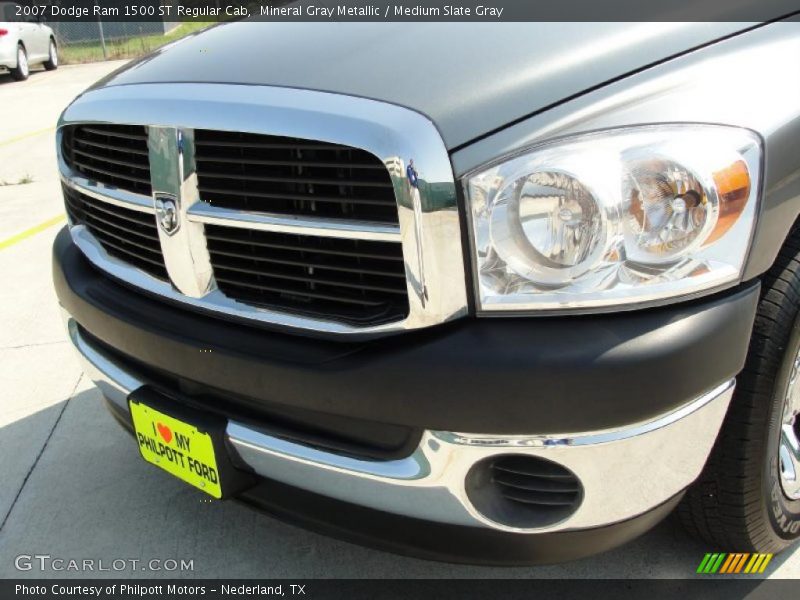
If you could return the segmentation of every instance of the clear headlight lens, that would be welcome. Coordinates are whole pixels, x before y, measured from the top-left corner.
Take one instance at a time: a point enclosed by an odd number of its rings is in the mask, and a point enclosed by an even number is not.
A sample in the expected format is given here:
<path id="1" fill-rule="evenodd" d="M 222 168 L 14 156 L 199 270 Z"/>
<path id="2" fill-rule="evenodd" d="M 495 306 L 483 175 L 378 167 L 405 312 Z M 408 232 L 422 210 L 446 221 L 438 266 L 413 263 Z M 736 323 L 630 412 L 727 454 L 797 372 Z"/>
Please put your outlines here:
<path id="1" fill-rule="evenodd" d="M 759 138 L 749 131 L 721 126 L 643 126 L 581 137 L 540 146 L 469 177 L 467 184 L 479 305 L 482 310 L 558 310 L 659 302 L 672 297 L 695 295 L 739 280 L 754 225 L 760 163 Z"/>

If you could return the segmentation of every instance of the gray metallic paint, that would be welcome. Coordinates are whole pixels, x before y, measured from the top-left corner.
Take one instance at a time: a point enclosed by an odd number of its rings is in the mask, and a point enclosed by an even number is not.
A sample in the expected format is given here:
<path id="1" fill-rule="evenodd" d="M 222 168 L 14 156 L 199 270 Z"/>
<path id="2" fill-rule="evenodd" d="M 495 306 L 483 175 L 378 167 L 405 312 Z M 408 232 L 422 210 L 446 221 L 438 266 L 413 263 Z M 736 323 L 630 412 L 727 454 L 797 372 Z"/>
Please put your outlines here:
<path id="1" fill-rule="evenodd" d="M 365 97 L 401 105 L 425 114 L 436 123 L 449 150 L 524 116 L 617 77 L 753 25 L 749 23 L 565 23 L 412 23 L 263 23 L 241 22 L 218 26 L 176 44 L 108 77 L 101 85 L 176 82 L 232 83 L 306 88 Z"/>
<path id="2" fill-rule="evenodd" d="M 479 141 L 451 155 L 457 177 L 462 177 L 493 159 L 554 138 L 610 128 L 644 124 L 676 122 L 716 123 L 750 128 L 764 138 L 765 162 L 761 208 L 753 244 L 743 275 L 744 280 L 754 278 L 770 268 L 800 211 L 800 71 L 795 66 L 800 53 L 800 21 L 771 24 L 654 67 L 541 113 Z"/>
<path id="3" fill-rule="evenodd" d="M 770 267 L 800 211 L 800 71 L 793 67 L 800 52 L 800 23 L 794 20 L 753 28 L 753 23 L 561 23 L 438 24 L 432 23 L 335 23 L 236 23 L 212 28 L 131 65 L 98 82 L 97 87 L 154 82 L 221 82 L 307 88 L 372 98 L 408 107 L 428 116 L 435 123 L 450 151 L 457 178 L 500 156 L 555 137 L 608 128 L 659 122 L 708 122 L 749 127 L 765 139 L 764 196 L 752 251 L 742 279 L 757 277 Z M 255 51 L 240 53 L 243 45 Z"/>

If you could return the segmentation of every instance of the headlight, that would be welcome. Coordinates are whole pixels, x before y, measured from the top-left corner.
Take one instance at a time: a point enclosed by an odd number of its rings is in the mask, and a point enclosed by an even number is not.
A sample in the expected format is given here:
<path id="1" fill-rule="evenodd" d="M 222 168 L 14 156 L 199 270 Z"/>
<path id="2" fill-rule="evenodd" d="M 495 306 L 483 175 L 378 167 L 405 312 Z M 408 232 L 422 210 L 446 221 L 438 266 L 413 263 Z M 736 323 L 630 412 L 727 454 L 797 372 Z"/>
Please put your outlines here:
<path id="1" fill-rule="evenodd" d="M 760 145 L 757 135 L 742 129 L 705 125 L 670 125 L 641 127 L 582 136 L 539 146 L 468 177 L 467 184 L 478 305 L 481 311 L 513 311 L 583 309 L 661 302 L 665 299 L 698 295 L 739 281 L 754 227 L 760 172 Z"/>

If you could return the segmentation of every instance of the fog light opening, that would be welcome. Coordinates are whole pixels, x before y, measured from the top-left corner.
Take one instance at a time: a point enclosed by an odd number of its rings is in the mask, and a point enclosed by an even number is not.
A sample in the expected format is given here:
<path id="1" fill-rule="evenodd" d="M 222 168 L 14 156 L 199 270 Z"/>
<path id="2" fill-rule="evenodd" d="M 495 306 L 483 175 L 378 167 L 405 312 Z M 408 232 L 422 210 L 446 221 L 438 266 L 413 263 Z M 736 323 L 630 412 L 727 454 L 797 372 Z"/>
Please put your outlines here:
<path id="1" fill-rule="evenodd" d="M 519 528 L 538 528 L 551 526 L 566 519 L 576 511 L 583 499 L 583 489 L 579 480 L 571 471 L 552 461 L 538 457 L 522 455 L 499 455 L 476 463 L 468 473 L 465 484 L 467 494 L 474 507 L 487 518 L 499 524 Z"/>

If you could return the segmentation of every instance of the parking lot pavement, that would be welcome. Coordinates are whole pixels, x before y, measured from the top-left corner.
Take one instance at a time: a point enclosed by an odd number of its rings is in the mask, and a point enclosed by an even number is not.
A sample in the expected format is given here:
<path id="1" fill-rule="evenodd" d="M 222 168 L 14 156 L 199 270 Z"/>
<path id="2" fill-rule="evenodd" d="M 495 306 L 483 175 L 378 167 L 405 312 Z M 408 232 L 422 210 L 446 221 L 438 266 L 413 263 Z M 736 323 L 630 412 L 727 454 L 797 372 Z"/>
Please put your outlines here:
<path id="1" fill-rule="evenodd" d="M 83 65 L 63 66 L 56 71 L 48 72 L 40 69 L 33 72 L 27 81 L 16 82 L 7 74 L 0 74 L 0 172 L 0 208 L 3 217 L 0 221 L 0 241 L 59 214 L 63 214 L 62 202 L 59 196 L 55 151 L 55 129 L 60 113 L 72 99 L 93 82 L 123 65 L 124 61 Z"/>
<path id="2" fill-rule="evenodd" d="M 54 126 L 59 112 L 75 94 L 118 65 L 102 63 L 62 68 L 52 73 L 34 73 L 27 83 L 14 83 L 0 76 L 0 106 L 5 114 L 0 130 L 0 180 L 15 182 L 29 174 L 34 183 L 0 186 L 0 270 L 4 280 L 0 294 L 0 577 L 120 576 L 157 577 L 371 577 L 375 578 L 442 577 L 584 578 L 589 577 L 690 577 L 708 548 L 688 538 L 672 519 L 629 545 L 603 555 L 563 565 L 532 568 L 495 569 L 443 564 L 400 557 L 344 543 L 289 526 L 230 502 L 208 502 L 203 495 L 142 462 L 133 443 L 102 408 L 99 394 L 81 373 L 64 339 L 50 276 L 50 247 L 60 222 L 3 247 L 3 242 L 63 213 L 54 158 Z M 121 572 L 17 571 L 14 558 L 23 554 L 46 554 L 59 559 L 172 559 L 192 561 L 193 570 L 181 572 L 147 571 L 129 566 Z M 769 569 L 770 577 L 800 577 L 800 550 L 774 558 Z"/>

